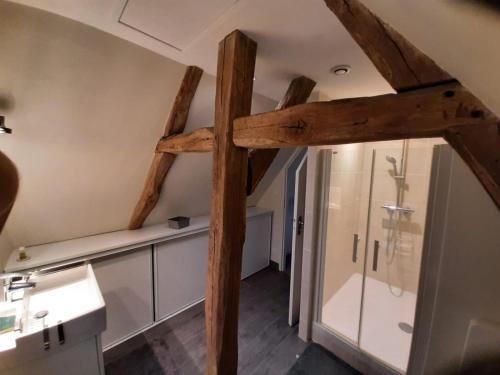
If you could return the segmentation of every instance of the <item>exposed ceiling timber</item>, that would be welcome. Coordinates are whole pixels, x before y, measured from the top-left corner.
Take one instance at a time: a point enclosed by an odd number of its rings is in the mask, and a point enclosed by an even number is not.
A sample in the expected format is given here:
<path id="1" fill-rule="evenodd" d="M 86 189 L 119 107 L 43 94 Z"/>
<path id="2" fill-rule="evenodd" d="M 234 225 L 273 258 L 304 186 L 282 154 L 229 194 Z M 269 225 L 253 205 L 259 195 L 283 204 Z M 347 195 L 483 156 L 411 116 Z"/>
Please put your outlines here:
<path id="1" fill-rule="evenodd" d="M 333 17 L 322 0 L 242 0 L 237 1 L 181 50 L 172 47 L 133 28 L 119 22 L 127 0 L 89 0 L 78 2 L 69 2 L 65 0 L 12 0 L 15 2 L 31 6 L 64 16 L 97 28 L 144 47 L 184 64 L 200 66 L 208 74 L 215 75 L 216 71 L 217 45 L 227 34 L 236 29 L 242 30 L 259 44 L 254 86 L 256 92 L 273 99 L 280 100 L 291 79 L 304 74 L 319 83 L 317 88 L 331 99 L 349 97 L 369 96 L 392 92 L 391 88 L 337 19 Z M 330 68 L 340 64 L 348 64 L 352 67 L 351 74 L 344 76 L 336 76 L 330 73 Z M 180 29 L 179 34 L 189 30 L 190 26 L 186 21 L 185 30 Z"/>
<path id="2" fill-rule="evenodd" d="M 207 74 L 215 75 L 217 43 L 236 28 L 241 30 L 258 42 L 259 48 L 256 69 L 255 91 L 278 101 L 291 79 L 304 74 L 319 83 L 317 88 L 329 99 L 378 95 L 391 92 L 391 88 L 376 70 L 339 21 L 328 12 L 323 0 L 239 0 L 198 36 L 181 52 L 159 41 L 118 22 L 127 0 L 90 0 L 78 1 L 56 0 L 9 0 L 14 2 L 31 6 L 73 19 L 137 44 L 184 64 L 200 66 Z M 402 2 L 398 0 L 361 0 L 368 8 L 439 65 L 468 88 L 496 113 L 500 115 L 500 99 L 497 88 L 500 84 L 498 69 L 500 62 L 500 50 L 496 47 L 500 34 L 498 26 L 499 9 L 478 1 L 444 1 L 426 0 Z M 350 75 L 337 77 L 329 73 L 331 66 L 348 63 L 352 68 Z"/>

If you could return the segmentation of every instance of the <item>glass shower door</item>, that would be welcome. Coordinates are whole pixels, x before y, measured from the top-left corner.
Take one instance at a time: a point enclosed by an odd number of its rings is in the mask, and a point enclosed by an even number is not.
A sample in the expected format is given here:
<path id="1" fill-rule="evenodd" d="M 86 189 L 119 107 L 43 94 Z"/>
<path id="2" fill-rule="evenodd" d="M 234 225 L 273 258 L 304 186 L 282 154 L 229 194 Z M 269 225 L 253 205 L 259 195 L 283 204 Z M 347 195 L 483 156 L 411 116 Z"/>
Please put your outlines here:
<path id="1" fill-rule="evenodd" d="M 321 321 L 326 327 L 350 342 L 354 344 L 358 343 L 364 260 L 364 252 L 360 214 L 363 173 L 364 146 L 361 144 L 338 146 L 335 152 L 327 150 L 325 174 L 325 190 L 323 227 L 325 232 L 323 237 L 325 250 L 323 256 Z"/>
<path id="2" fill-rule="evenodd" d="M 405 141 L 395 147 L 378 147 L 373 150 L 373 166 L 367 228 L 367 258 L 360 324 L 359 347 L 364 351 L 401 372 L 406 372 L 410 353 L 423 239 L 429 170 L 424 167 L 428 156 L 430 164 L 430 150 L 423 148 L 410 149 L 409 141 Z"/>

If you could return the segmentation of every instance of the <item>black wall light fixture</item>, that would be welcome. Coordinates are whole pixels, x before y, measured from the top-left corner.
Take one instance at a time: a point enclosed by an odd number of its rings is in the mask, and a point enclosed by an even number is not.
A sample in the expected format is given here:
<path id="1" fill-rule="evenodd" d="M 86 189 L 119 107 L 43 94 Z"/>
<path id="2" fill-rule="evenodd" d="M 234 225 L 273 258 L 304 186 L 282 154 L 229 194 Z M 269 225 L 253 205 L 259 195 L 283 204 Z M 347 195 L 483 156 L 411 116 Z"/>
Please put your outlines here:
<path id="1" fill-rule="evenodd" d="M 5 126 L 5 118 L 4 116 L 0 116 L 0 134 L 11 134 L 13 130 Z"/>

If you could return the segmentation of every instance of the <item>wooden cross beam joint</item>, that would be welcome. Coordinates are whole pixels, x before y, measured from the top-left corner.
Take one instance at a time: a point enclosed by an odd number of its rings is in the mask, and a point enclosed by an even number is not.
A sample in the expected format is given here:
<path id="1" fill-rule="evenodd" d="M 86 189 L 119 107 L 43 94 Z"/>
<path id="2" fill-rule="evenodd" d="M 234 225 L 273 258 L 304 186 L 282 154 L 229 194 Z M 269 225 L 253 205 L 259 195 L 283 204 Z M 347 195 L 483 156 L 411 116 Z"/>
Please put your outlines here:
<path id="1" fill-rule="evenodd" d="M 169 153 L 176 154 L 186 152 L 208 152 L 213 151 L 213 142 L 214 132 L 213 127 L 207 127 L 198 129 L 190 133 L 163 137 L 157 144 L 156 153 Z M 275 149 L 261 150 L 253 150 L 249 151 L 247 190 L 247 195 L 251 195 L 271 165 L 279 150 Z M 303 75 L 292 80 L 284 96 L 278 105 L 277 110 L 287 108 L 299 104 L 305 103 L 309 97 L 316 83 Z"/>

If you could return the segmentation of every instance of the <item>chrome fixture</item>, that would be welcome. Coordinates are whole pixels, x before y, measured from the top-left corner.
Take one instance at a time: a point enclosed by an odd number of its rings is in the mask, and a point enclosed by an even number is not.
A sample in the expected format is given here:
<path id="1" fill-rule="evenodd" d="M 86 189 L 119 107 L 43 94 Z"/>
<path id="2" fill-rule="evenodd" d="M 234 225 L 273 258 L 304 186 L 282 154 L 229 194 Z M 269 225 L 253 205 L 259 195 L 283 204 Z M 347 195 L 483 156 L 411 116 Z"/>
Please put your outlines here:
<path id="1" fill-rule="evenodd" d="M 4 116 L 0 116 L 0 134 L 11 134 L 13 130 L 5 126 L 5 118 Z"/>
<path id="2" fill-rule="evenodd" d="M 352 261 L 354 263 L 356 263 L 357 259 L 357 251 L 359 240 L 359 236 L 358 234 L 354 234 L 353 244 Z"/>
<path id="3" fill-rule="evenodd" d="M 12 291 L 22 289 L 33 288 L 37 285 L 36 284 L 35 282 L 31 282 L 25 281 L 27 282 L 11 282 L 8 287 L 8 291 Z"/>
<path id="4" fill-rule="evenodd" d="M 385 160 L 392 164 L 392 169 L 391 174 L 396 186 L 396 200 L 394 204 L 386 204 L 381 207 L 385 209 L 389 212 L 390 216 L 389 220 L 393 223 L 387 232 L 387 236 L 385 244 L 386 260 L 386 266 L 387 277 L 386 282 L 391 294 L 397 297 L 401 297 L 404 291 L 403 286 L 398 293 L 398 291 L 394 289 L 391 281 L 390 268 L 396 257 L 396 253 L 398 250 L 398 243 L 397 238 L 399 230 L 399 223 L 401 219 L 401 214 L 405 215 L 409 215 L 415 211 L 410 208 L 403 207 L 404 196 L 406 185 L 406 177 L 409 146 L 409 140 L 403 140 L 399 169 L 397 160 L 394 156 L 386 155 Z M 376 252 L 378 256 L 379 243 L 376 243 Z M 394 213 L 399 213 L 399 215 L 394 215 Z M 392 220 L 396 220 L 395 224 Z"/>
<path id="5" fill-rule="evenodd" d="M 8 292 L 13 292 L 17 290 L 21 290 L 36 287 L 36 282 L 30 282 L 29 279 L 32 275 L 32 273 L 16 272 L 12 273 L 8 273 L 0 274 L 0 281 L 3 281 L 2 286 L 1 284 L 2 292 L 0 296 L 0 301 L 9 301 L 10 298 L 13 303 L 14 297 Z"/>
<path id="6" fill-rule="evenodd" d="M 393 205 L 384 205 L 380 207 L 388 210 L 389 211 L 393 211 L 391 212 L 398 211 L 407 214 L 414 213 L 415 211 L 415 210 L 411 208 L 407 208 Z"/>
<path id="7" fill-rule="evenodd" d="M 393 170 L 393 174 L 394 176 L 399 175 L 397 168 L 397 160 L 393 156 L 387 155 L 386 154 L 385 160 L 391 164 L 392 164 Z"/>
<path id="8" fill-rule="evenodd" d="M 389 156 L 386 156 L 386 160 L 393 165 L 393 178 L 398 179 L 404 179 L 405 177 L 404 175 L 400 174 L 399 173 L 397 169 L 397 162 L 395 158 L 391 156 L 387 155 Z"/>

